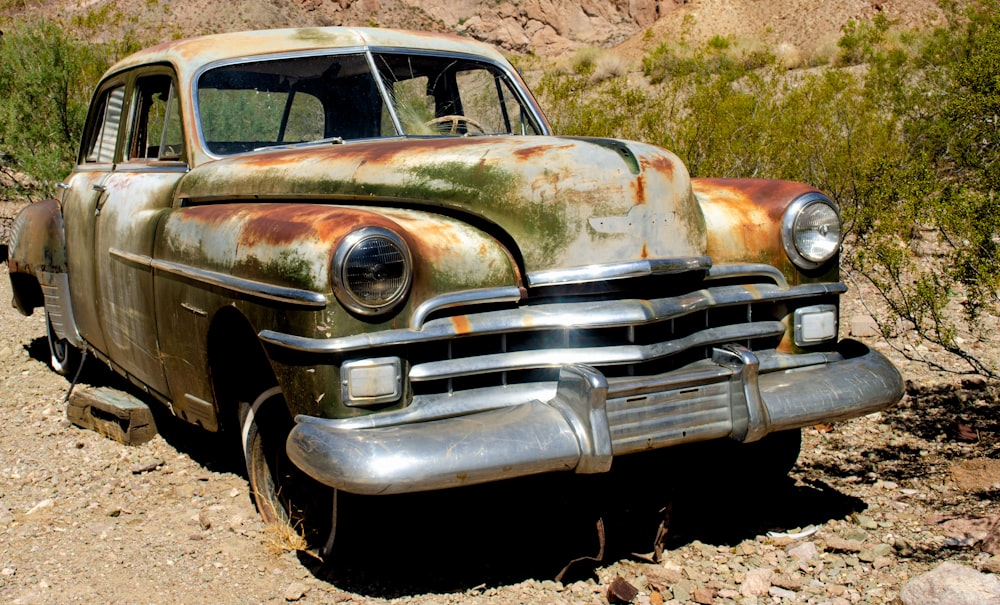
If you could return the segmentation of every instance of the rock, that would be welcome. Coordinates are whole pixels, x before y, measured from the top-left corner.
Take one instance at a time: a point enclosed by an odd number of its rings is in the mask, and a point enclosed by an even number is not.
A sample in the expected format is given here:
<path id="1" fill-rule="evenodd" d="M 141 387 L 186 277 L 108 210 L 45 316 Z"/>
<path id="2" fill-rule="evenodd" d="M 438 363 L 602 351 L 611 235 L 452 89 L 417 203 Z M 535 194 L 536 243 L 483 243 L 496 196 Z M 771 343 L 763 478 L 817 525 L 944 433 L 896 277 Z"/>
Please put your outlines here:
<path id="1" fill-rule="evenodd" d="M 1000 605 L 1000 579 L 990 574 L 984 574 L 966 566 L 946 561 L 933 570 L 915 578 L 904 585 L 899 595 L 903 605 Z"/>
<path id="2" fill-rule="evenodd" d="M 805 541 L 807 542 L 796 543 L 786 548 L 786 551 L 789 556 L 796 560 L 804 562 L 811 562 L 818 556 L 819 552 L 817 547 L 812 541 Z"/>
<path id="3" fill-rule="evenodd" d="M 789 601 L 793 600 L 797 598 L 797 594 L 793 591 L 785 589 L 775 586 L 771 586 L 768 590 L 768 594 L 773 597 Z"/>
<path id="4" fill-rule="evenodd" d="M 880 557 L 884 557 L 890 555 L 893 551 L 892 545 L 881 543 L 865 549 L 858 554 L 858 559 L 864 562 L 871 563 Z"/>
<path id="5" fill-rule="evenodd" d="M 302 599 L 308 591 L 308 587 L 304 584 L 300 582 L 295 582 L 288 586 L 284 593 L 284 597 L 285 601 L 293 602 Z"/>
<path id="6" fill-rule="evenodd" d="M 607 592 L 607 598 L 610 603 L 630 603 L 638 594 L 639 590 L 620 576 L 616 576 L 609 586 Z"/>
<path id="7" fill-rule="evenodd" d="M 860 514 L 855 514 L 854 519 L 855 523 L 862 528 L 870 530 L 878 529 L 878 524 L 870 517 L 866 515 Z"/>
<path id="8" fill-rule="evenodd" d="M 692 600 L 693 594 L 697 587 L 693 582 L 687 580 L 683 580 L 672 585 L 671 589 L 675 600 L 683 602 Z"/>
<path id="9" fill-rule="evenodd" d="M 771 581 L 772 586 L 777 586 L 789 590 L 796 591 L 800 589 L 805 585 L 805 581 L 800 575 L 794 574 L 786 574 L 776 574 Z"/>
<path id="10" fill-rule="evenodd" d="M 850 318 L 850 335 L 859 338 L 870 338 L 880 336 L 881 332 L 876 321 L 870 315 L 856 315 Z"/>
<path id="11" fill-rule="evenodd" d="M 771 580 L 775 574 L 771 569 L 761 568 L 756 568 L 748 571 L 743 581 L 740 586 L 740 591 L 743 596 L 750 597 L 757 597 L 767 595 L 768 591 L 771 586 Z"/>
<path id="12" fill-rule="evenodd" d="M 698 588 L 691 592 L 691 598 L 690 600 L 701 605 L 712 605 L 715 601 L 716 591 L 708 588 Z"/>
<path id="13" fill-rule="evenodd" d="M 985 571 L 995 574 L 1000 574 L 1000 556 L 995 555 L 992 556 L 983 563 L 982 568 Z"/>
<path id="14" fill-rule="evenodd" d="M 898 555 L 905 557 L 913 555 L 914 551 L 913 547 L 911 546 L 909 542 L 902 538 L 897 537 L 894 541 L 893 547 L 896 551 Z"/>
<path id="15" fill-rule="evenodd" d="M 858 540 L 849 540 L 834 536 L 826 539 L 826 546 L 827 550 L 839 552 L 850 552 L 855 553 L 863 551 L 864 546 L 863 542 Z"/>

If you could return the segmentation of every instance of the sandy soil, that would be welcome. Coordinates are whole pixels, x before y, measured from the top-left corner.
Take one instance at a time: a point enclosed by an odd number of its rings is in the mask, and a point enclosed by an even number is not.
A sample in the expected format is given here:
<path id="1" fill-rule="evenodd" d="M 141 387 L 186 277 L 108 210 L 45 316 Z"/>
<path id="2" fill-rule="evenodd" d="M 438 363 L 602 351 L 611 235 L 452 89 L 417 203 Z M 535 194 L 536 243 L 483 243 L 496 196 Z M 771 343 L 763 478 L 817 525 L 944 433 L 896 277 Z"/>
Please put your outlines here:
<path id="1" fill-rule="evenodd" d="M 69 424 L 64 413 L 68 382 L 48 369 L 43 316 L 22 317 L 5 303 L 0 308 L 0 562 L 0 601 L 12 603 L 284 603 L 606 603 L 611 582 L 619 576 L 640 591 L 633 602 L 766 603 L 890 603 L 907 580 L 947 559 L 989 569 L 999 561 L 979 549 L 997 511 L 1000 476 L 996 385 L 929 372 L 898 359 L 913 387 L 903 403 L 889 411 L 853 421 L 805 430 L 803 455 L 788 481 L 779 485 L 740 487 L 723 470 L 698 478 L 676 471 L 690 462 L 691 451 L 669 452 L 662 457 L 623 459 L 610 476 L 553 476 L 427 495 L 348 500 L 346 523 L 335 559 L 323 563 L 306 554 L 284 551 L 276 533 L 262 525 L 254 510 L 238 460 L 209 435 L 158 412 L 159 437 L 131 448 Z M 669 515 L 663 560 L 653 565 L 649 560 L 664 516 Z M 85 373 L 86 382 L 128 387 L 96 366 Z M 762 596 L 745 596 L 758 570 L 772 574 Z M 5 265 L 0 265 L 0 302 L 11 299 Z M 605 552 L 601 558 L 598 523 L 603 527 Z M 807 535 L 793 539 L 781 533 L 804 531 Z"/>

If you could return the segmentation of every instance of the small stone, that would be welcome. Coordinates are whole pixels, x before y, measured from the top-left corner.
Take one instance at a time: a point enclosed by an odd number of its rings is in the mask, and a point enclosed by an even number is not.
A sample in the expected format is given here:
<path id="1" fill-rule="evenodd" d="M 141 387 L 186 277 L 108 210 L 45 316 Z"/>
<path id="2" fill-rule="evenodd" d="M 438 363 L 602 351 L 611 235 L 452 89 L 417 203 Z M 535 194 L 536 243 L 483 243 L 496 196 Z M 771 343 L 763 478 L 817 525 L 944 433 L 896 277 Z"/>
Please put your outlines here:
<path id="1" fill-rule="evenodd" d="M 16 568 L 6 567 L 1 570 L 0 572 L 0 576 L 1 575 L 5 577 L 11 577 L 15 575 L 16 573 Z"/>
<path id="2" fill-rule="evenodd" d="M 786 551 L 789 556 L 796 560 L 806 562 L 810 562 L 816 558 L 819 553 L 817 546 L 812 541 L 807 541 L 805 542 L 797 543 L 786 548 Z"/>
<path id="3" fill-rule="evenodd" d="M 893 547 L 898 555 L 905 557 L 913 555 L 914 551 L 913 547 L 903 538 L 897 538 L 894 540 Z"/>
<path id="4" fill-rule="evenodd" d="M 768 594 L 773 597 L 785 600 L 794 600 L 797 596 L 795 592 L 790 590 L 785 589 L 775 586 L 771 586 L 768 590 Z"/>
<path id="5" fill-rule="evenodd" d="M 1000 556 L 992 556 L 984 562 L 982 566 L 983 571 L 989 572 L 995 574 L 1000 574 Z"/>
<path id="6" fill-rule="evenodd" d="M 674 599 L 683 602 L 692 600 L 693 594 L 697 587 L 693 582 L 686 580 L 682 580 L 672 585 L 671 588 Z"/>
<path id="7" fill-rule="evenodd" d="M 285 601 L 293 602 L 299 600 L 304 597 L 308 590 L 308 588 L 304 583 L 296 582 L 288 586 L 284 593 L 284 597 Z"/>
<path id="8" fill-rule="evenodd" d="M 756 568 L 748 571 L 740 587 L 740 591 L 743 596 L 750 597 L 758 597 L 768 594 L 768 590 L 771 586 L 771 580 L 775 574 L 771 569 L 761 568 Z"/>
<path id="9" fill-rule="evenodd" d="M 858 554 L 859 560 L 869 563 L 874 562 L 877 558 L 887 556 L 891 554 L 893 549 L 891 545 L 882 543 L 863 550 Z"/>
<path id="10" fill-rule="evenodd" d="M 630 603 L 638 594 L 639 590 L 620 576 L 616 576 L 609 586 L 607 592 L 607 598 L 610 603 Z"/>
<path id="11" fill-rule="evenodd" d="M 850 318 L 850 334 L 855 337 L 860 338 L 872 338 L 880 335 L 880 331 L 877 322 L 871 316 L 865 315 L 856 315 Z"/>
<path id="12" fill-rule="evenodd" d="M 849 540 L 834 536 L 826 539 L 826 548 L 829 550 L 839 552 L 860 552 L 864 547 L 863 542 L 858 540 Z"/>
<path id="13" fill-rule="evenodd" d="M 841 596 L 847 593 L 847 588 L 844 586 L 836 584 L 828 584 L 826 587 L 826 592 L 831 596 Z"/>
<path id="14" fill-rule="evenodd" d="M 26 514 L 30 515 L 40 510 L 51 507 L 55 504 L 53 499 L 44 499 L 33 506 Z"/>
<path id="15" fill-rule="evenodd" d="M 800 575 L 784 574 L 777 574 L 771 579 L 772 586 L 777 586 L 789 590 L 799 590 L 804 586 L 805 582 Z"/>
<path id="16" fill-rule="evenodd" d="M 147 461 L 134 466 L 130 469 L 132 474 L 141 474 L 153 471 L 163 466 L 164 462 L 156 457 Z"/>
<path id="17" fill-rule="evenodd" d="M 872 530 L 878 529 L 878 524 L 870 517 L 866 515 L 860 514 L 854 515 L 854 520 L 857 525 L 865 529 Z"/>
<path id="18" fill-rule="evenodd" d="M 692 591 L 690 600 L 701 605 L 712 605 L 715 601 L 716 591 L 708 588 L 697 588 Z"/>

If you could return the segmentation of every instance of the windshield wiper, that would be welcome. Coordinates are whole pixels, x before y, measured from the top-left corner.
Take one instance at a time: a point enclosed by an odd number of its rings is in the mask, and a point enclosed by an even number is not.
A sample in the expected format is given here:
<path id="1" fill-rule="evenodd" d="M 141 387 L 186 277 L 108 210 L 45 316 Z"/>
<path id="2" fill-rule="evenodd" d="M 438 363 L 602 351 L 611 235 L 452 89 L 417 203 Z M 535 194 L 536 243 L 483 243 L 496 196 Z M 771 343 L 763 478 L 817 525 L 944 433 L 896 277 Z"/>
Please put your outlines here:
<path id="1" fill-rule="evenodd" d="M 282 144 L 268 145 L 255 148 L 253 151 L 275 150 L 286 149 L 308 146 L 317 146 L 327 144 L 337 145 L 344 143 L 343 138 L 339 136 L 335 136 L 314 140 L 301 142 Z"/>

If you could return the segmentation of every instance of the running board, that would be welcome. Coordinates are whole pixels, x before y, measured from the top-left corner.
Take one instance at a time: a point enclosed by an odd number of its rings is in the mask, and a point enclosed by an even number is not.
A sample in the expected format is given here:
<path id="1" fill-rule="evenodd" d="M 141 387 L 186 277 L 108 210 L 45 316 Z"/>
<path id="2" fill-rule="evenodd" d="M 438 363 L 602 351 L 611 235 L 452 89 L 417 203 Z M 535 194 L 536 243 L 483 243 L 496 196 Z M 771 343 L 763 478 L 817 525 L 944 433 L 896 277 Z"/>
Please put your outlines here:
<path id="1" fill-rule="evenodd" d="M 91 430 L 126 445 L 138 445 L 149 441 L 158 433 L 152 413 L 148 405 L 135 397 L 119 390 L 106 387 L 93 387 L 77 385 L 70 394 L 67 407 L 67 417 L 74 424 L 82 428 Z"/>

